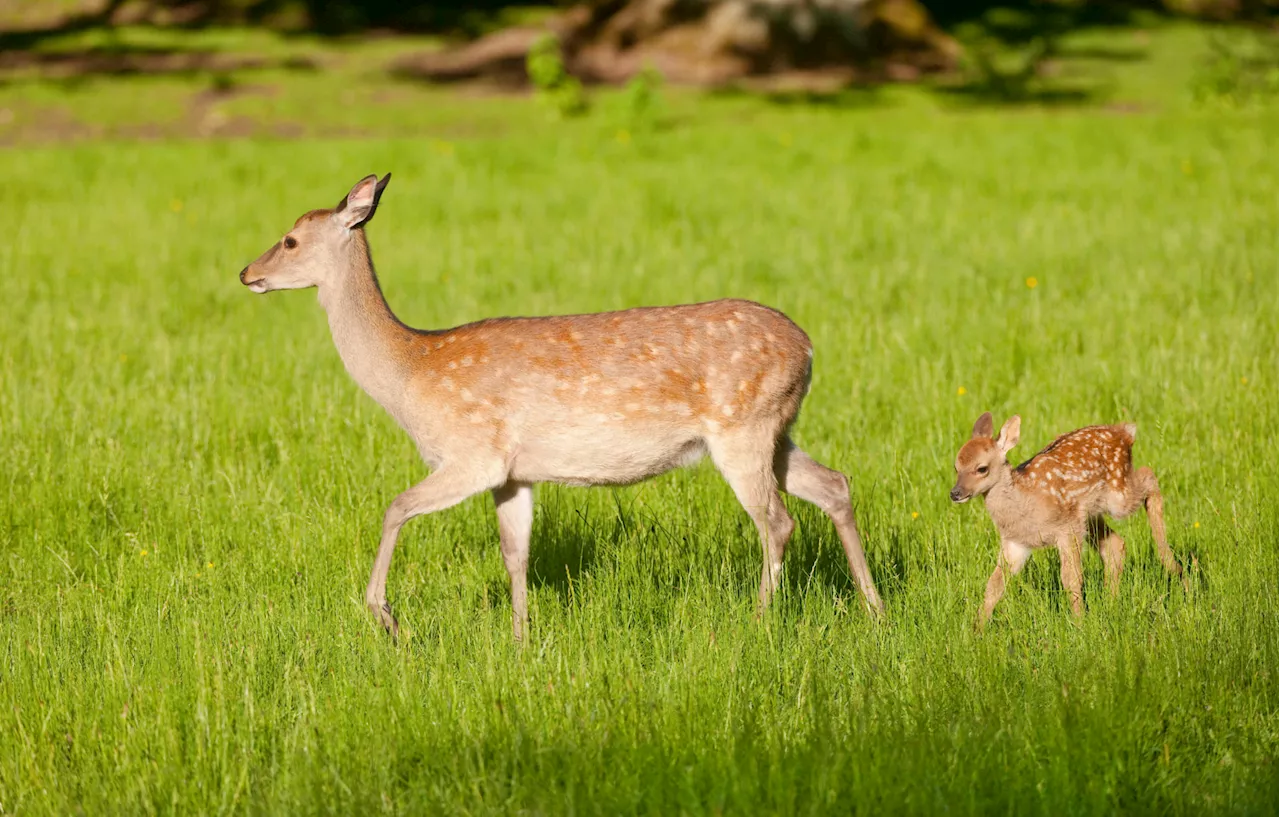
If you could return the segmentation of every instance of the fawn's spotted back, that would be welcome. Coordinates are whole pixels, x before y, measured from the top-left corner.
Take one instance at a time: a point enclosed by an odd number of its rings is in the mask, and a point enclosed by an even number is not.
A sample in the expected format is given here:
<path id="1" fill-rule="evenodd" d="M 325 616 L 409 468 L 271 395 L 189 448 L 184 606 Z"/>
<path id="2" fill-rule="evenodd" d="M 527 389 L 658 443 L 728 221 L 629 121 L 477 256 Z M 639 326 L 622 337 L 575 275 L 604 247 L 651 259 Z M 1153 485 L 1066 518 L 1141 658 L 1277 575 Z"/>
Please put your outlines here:
<path id="1" fill-rule="evenodd" d="M 1115 425 L 1101 425 L 1082 428 L 1060 436 L 1034 456 L 1014 469 L 1012 473 L 1014 484 L 1027 490 L 1048 494 L 1063 503 L 1078 500 L 1102 487 L 1124 492 L 1132 467 L 1132 449 L 1136 436 L 1136 426 L 1130 423 Z"/>

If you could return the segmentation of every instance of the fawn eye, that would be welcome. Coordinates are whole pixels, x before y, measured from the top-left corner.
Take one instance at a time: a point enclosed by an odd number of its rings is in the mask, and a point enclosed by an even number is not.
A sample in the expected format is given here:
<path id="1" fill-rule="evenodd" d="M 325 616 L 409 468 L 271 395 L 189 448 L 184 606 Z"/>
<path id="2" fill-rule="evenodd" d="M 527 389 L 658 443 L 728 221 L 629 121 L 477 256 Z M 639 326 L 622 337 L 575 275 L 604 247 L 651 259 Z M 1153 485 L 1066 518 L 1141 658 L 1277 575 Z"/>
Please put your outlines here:
<path id="1" fill-rule="evenodd" d="M 977 468 L 977 473 L 984 475 L 988 473 L 988 466 L 984 465 Z"/>
<path id="2" fill-rule="evenodd" d="M 293 249 L 297 247 L 298 243 L 294 237 L 290 236 L 286 236 L 283 240 L 283 246 L 287 249 Z"/>

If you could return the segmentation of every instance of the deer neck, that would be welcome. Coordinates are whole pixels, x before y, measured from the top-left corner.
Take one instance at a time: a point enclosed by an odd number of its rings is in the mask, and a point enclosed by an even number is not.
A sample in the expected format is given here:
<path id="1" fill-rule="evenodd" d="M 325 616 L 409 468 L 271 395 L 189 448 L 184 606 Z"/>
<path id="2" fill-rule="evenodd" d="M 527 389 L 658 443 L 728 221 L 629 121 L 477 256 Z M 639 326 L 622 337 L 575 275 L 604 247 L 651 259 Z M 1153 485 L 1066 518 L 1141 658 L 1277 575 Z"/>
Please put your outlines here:
<path id="1" fill-rule="evenodd" d="M 1012 469 L 1006 465 L 1000 469 L 998 481 L 987 493 L 985 499 L 986 506 L 997 526 L 1002 527 L 1014 517 L 1020 515 L 1023 503 L 1020 502 L 1019 491 L 1012 478 Z"/>
<path id="2" fill-rule="evenodd" d="M 363 229 L 352 231 L 342 269 L 333 281 L 319 286 L 318 298 L 327 315 L 334 343 L 346 369 L 357 384 L 396 418 L 400 419 L 406 376 L 404 355 L 416 334 L 394 316 L 380 289 Z"/>

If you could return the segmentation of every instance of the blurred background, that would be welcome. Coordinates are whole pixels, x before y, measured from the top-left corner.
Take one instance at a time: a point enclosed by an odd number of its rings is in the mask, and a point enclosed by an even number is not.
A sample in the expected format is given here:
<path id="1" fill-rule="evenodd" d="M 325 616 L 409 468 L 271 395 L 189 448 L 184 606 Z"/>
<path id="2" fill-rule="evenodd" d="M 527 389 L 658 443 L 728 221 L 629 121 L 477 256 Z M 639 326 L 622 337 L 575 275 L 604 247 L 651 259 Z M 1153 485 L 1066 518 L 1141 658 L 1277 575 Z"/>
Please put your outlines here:
<path id="1" fill-rule="evenodd" d="M 987 104 L 1137 104 L 1167 95 L 1233 104 L 1276 93 L 1276 2 L 1272 0 L 1011 0 L 1007 2 L 904 0 L 647 0 L 519 5 L 493 0 L 430 2 L 386 0 L 0 0 L 0 145 L 104 137 L 129 138 L 328 134 L 405 135 L 437 130 L 458 117 L 420 111 L 422 101 L 449 106 L 432 93 L 446 87 L 451 100 L 534 93 L 553 119 L 588 115 L 596 92 L 613 86 L 627 91 L 618 106 L 642 118 L 650 116 L 661 85 L 680 98 L 684 88 L 763 95 L 792 102 L 866 102 L 887 89 L 915 85 L 949 100 Z M 466 107 L 471 129 L 483 126 L 484 101 Z M 347 115 L 316 108 L 337 96 Z M 155 79 L 144 84 L 110 82 L 122 77 Z"/>

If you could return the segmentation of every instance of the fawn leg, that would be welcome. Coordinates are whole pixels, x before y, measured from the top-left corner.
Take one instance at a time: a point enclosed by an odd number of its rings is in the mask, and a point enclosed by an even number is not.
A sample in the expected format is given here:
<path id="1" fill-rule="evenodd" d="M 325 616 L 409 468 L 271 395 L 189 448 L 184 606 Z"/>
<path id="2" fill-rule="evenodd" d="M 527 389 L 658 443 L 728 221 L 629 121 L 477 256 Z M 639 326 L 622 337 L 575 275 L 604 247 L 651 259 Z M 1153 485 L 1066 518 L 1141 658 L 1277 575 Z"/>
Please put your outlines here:
<path id="1" fill-rule="evenodd" d="M 1061 565 L 1060 572 L 1062 584 L 1069 596 L 1073 616 L 1078 617 L 1083 615 L 1081 544 L 1080 537 L 1072 533 L 1059 535 L 1057 543 Z"/>
<path id="2" fill-rule="evenodd" d="M 884 605 L 878 594 L 868 567 L 849 497 L 849 482 L 844 474 L 826 467 L 815 461 L 789 439 L 782 438 L 774 458 L 774 472 L 782 490 L 819 507 L 833 522 L 846 554 L 851 573 L 871 610 L 877 615 L 884 614 Z"/>
<path id="3" fill-rule="evenodd" d="M 1097 548 L 1103 560 L 1106 571 L 1106 584 L 1112 596 L 1118 595 L 1125 554 L 1125 543 L 1122 537 L 1110 528 L 1101 516 L 1090 517 L 1088 532 L 1089 541 Z"/>
<path id="4" fill-rule="evenodd" d="M 385 595 L 386 581 L 400 529 L 408 520 L 420 515 L 446 509 L 475 494 L 490 488 L 498 481 L 481 471 L 451 468 L 446 465 L 395 498 L 385 513 L 381 540 L 366 592 L 366 604 L 379 622 L 394 636 L 398 633 L 398 623 L 392 614 Z"/>
<path id="5" fill-rule="evenodd" d="M 1149 522 L 1156 544 L 1159 557 L 1166 570 L 1170 575 L 1181 579 L 1185 589 L 1189 585 L 1181 567 L 1167 542 L 1165 525 L 1163 517 L 1163 499 L 1154 473 L 1148 466 L 1135 470 L 1130 484 L 1146 507 Z"/>
<path id="6" fill-rule="evenodd" d="M 759 608 L 762 612 L 771 601 L 780 580 L 785 548 L 794 528 L 794 522 L 787 512 L 778 493 L 772 462 L 777 441 L 776 436 L 736 434 L 707 439 L 708 448 L 714 462 L 757 527 L 763 550 L 763 564 L 759 595 Z"/>
<path id="7" fill-rule="evenodd" d="M 1021 571 L 1031 554 L 1031 549 L 1016 543 L 1006 541 L 1002 542 L 998 565 L 989 578 L 986 588 L 983 607 L 976 627 L 980 632 L 991 619 L 994 609 L 1005 592 L 1007 577 L 1015 575 Z"/>
<path id="8" fill-rule="evenodd" d="M 516 641 L 521 643 L 528 621 L 527 598 L 527 571 L 533 512 L 533 487 L 527 483 L 510 482 L 492 490 L 499 526 L 501 553 L 510 578 L 513 614 L 513 634 Z"/>

